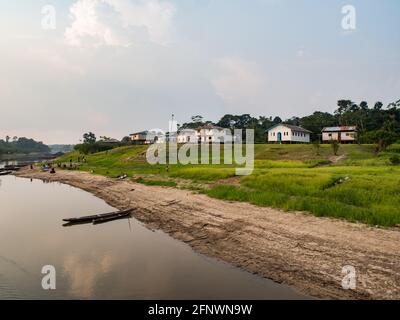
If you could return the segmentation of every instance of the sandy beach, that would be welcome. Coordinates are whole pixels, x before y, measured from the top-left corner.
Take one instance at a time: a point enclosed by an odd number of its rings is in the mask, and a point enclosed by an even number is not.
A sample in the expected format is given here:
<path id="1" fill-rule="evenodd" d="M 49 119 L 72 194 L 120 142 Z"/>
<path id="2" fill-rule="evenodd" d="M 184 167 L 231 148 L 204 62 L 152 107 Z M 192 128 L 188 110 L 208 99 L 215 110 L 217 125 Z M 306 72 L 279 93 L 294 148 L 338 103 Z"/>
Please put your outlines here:
<path id="1" fill-rule="evenodd" d="M 400 299 L 400 228 L 384 229 L 327 218 L 319 218 L 310 214 L 295 212 L 284 212 L 279 210 L 258 207 L 251 204 L 223 201 L 179 189 L 149 186 L 135 183 L 127 180 L 121 181 L 78 171 L 58 171 L 53 175 L 37 170 L 23 169 L 15 175 L 21 177 L 39 179 L 63 183 L 82 189 L 95 195 L 118 209 L 137 208 L 133 216 L 151 229 L 164 231 L 172 237 L 188 244 L 197 252 L 220 259 L 248 271 L 277 282 L 291 285 L 299 291 L 313 297 L 328 299 Z M 357 279 L 355 291 L 342 289 L 343 267 L 349 265 L 355 267 Z"/>

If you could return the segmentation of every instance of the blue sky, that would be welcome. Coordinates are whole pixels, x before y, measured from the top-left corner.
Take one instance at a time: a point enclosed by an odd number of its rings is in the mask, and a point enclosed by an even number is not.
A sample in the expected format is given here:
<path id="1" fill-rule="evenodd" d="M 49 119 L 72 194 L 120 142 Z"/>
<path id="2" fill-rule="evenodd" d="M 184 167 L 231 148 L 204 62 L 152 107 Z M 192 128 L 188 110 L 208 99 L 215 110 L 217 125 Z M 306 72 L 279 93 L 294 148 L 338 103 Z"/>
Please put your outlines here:
<path id="1" fill-rule="evenodd" d="M 199 114 L 210 120 L 216 120 L 226 113 L 289 117 L 295 115 L 305 115 L 317 110 L 333 112 L 337 99 L 346 98 L 359 102 L 364 99 L 373 104 L 380 99 L 386 104 L 400 97 L 400 2 L 396 0 L 328 1 L 318 0 L 115 0 L 18 0 L 0 4 L 2 15 L 0 22 L 0 113 L 0 136 L 31 136 L 49 143 L 77 143 L 83 132 L 91 130 L 97 134 L 119 138 L 134 131 L 152 128 L 167 128 L 169 116 L 174 113 L 180 123 L 189 120 L 191 115 Z M 341 10 L 344 5 L 352 5 L 356 10 L 356 30 L 344 31 L 341 24 L 343 16 Z M 41 23 L 44 16 L 41 12 L 44 5 L 52 5 L 56 13 L 56 29 L 44 30 Z"/>

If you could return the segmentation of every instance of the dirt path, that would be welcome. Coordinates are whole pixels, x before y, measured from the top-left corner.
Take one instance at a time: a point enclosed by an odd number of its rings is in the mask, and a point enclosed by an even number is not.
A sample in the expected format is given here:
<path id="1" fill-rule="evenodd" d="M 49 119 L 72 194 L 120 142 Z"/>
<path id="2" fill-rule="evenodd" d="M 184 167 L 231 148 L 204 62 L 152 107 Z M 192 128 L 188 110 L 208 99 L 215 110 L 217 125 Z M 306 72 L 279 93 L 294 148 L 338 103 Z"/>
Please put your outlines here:
<path id="1" fill-rule="evenodd" d="M 146 224 L 150 228 L 161 229 L 177 239 L 186 242 L 198 252 L 218 258 L 252 272 L 281 283 L 292 285 L 302 292 L 319 298 L 366 299 L 400 299 L 400 229 L 387 230 L 325 218 L 318 218 L 308 214 L 283 212 L 278 210 L 257 207 L 246 203 L 235 203 L 218 200 L 186 191 L 171 188 L 151 187 L 126 181 L 118 181 L 104 177 L 81 172 L 59 171 L 54 175 L 37 171 L 23 170 L 17 176 L 62 182 L 90 192 L 117 208 L 137 207 L 136 218 Z M 357 290 L 343 290 L 342 285 L 342 268 L 347 265 L 355 266 L 357 274 Z"/>

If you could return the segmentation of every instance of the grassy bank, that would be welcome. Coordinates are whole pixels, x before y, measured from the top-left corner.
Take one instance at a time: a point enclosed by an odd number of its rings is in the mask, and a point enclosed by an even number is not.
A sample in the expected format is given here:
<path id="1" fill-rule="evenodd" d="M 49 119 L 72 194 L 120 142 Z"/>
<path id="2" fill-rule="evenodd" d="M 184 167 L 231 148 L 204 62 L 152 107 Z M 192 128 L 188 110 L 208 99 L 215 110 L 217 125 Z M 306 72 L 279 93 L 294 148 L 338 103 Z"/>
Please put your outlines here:
<path id="1" fill-rule="evenodd" d="M 252 175 L 235 179 L 235 167 L 231 165 L 159 165 L 151 166 L 146 162 L 146 146 L 125 147 L 86 156 L 86 162 L 80 164 L 75 170 L 82 170 L 112 177 L 117 177 L 125 173 L 140 183 L 170 187 L 181 187 L 197 190 L 215 198 L 249 202 L 255 205 L 310 212 L 318 216 L 328 216 L 367 223 L 372 225 L 391 226 L 400 224 L 400 167 L 391 165 L 389 159 L 392 154 L 400 152 L 399 146 L 394 146 L 385 153 L 376 156 L 371 145 L 346 145 L 341 147 L 337 156 L 333 156 L 330 146 L 321 146 L 318 154 L 312 145 L 255 145 L 255 169 Z M 79 154 L 75 152 L 57 160 L 63 163 L 76 162 Z"/>

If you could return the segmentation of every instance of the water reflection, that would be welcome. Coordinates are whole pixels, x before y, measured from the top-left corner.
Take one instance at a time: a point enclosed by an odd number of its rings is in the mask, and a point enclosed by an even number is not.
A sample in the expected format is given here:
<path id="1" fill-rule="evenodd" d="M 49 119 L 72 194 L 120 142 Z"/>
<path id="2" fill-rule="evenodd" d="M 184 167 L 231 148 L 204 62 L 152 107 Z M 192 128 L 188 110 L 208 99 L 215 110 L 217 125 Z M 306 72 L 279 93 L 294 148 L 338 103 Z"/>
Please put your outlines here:
<path id="1" fill-rule="evenodd" d="M 77 298 L 92 298 L 95 293 L 95 286 L 102 277 L 113 269 L 113 266 L 117 265 L 118 258 L 114 255 L 110 253 L 100 253 L 92 252 L 91 254 L 82 256 L 74 255 L 65 257 L 63 264 L 64 271 L 69 280 L 70 288 L 70 294 Z"/>
<path id="2" fill-rule="evenodd" d="M 62 228 L 62 218 L 115 211 L 103 201 L 83 191 L 64 185 L 6 176 L 0 178 L 0 299 L 37 299 L 187 299 L 293 299 L 305 298 L 290 288 L 242 271 L 227 264 L 196 254 L 186 245 L 173 239 L 161 232 L 151 232 L 135 219 L 116 221 L 102 225 L 80 225 L 73 228 Z M 54 265 L 57 271 L 57 291 L 44 291 L 41 286 L 42 275 L 41 270 L 44 265 Z"/>

